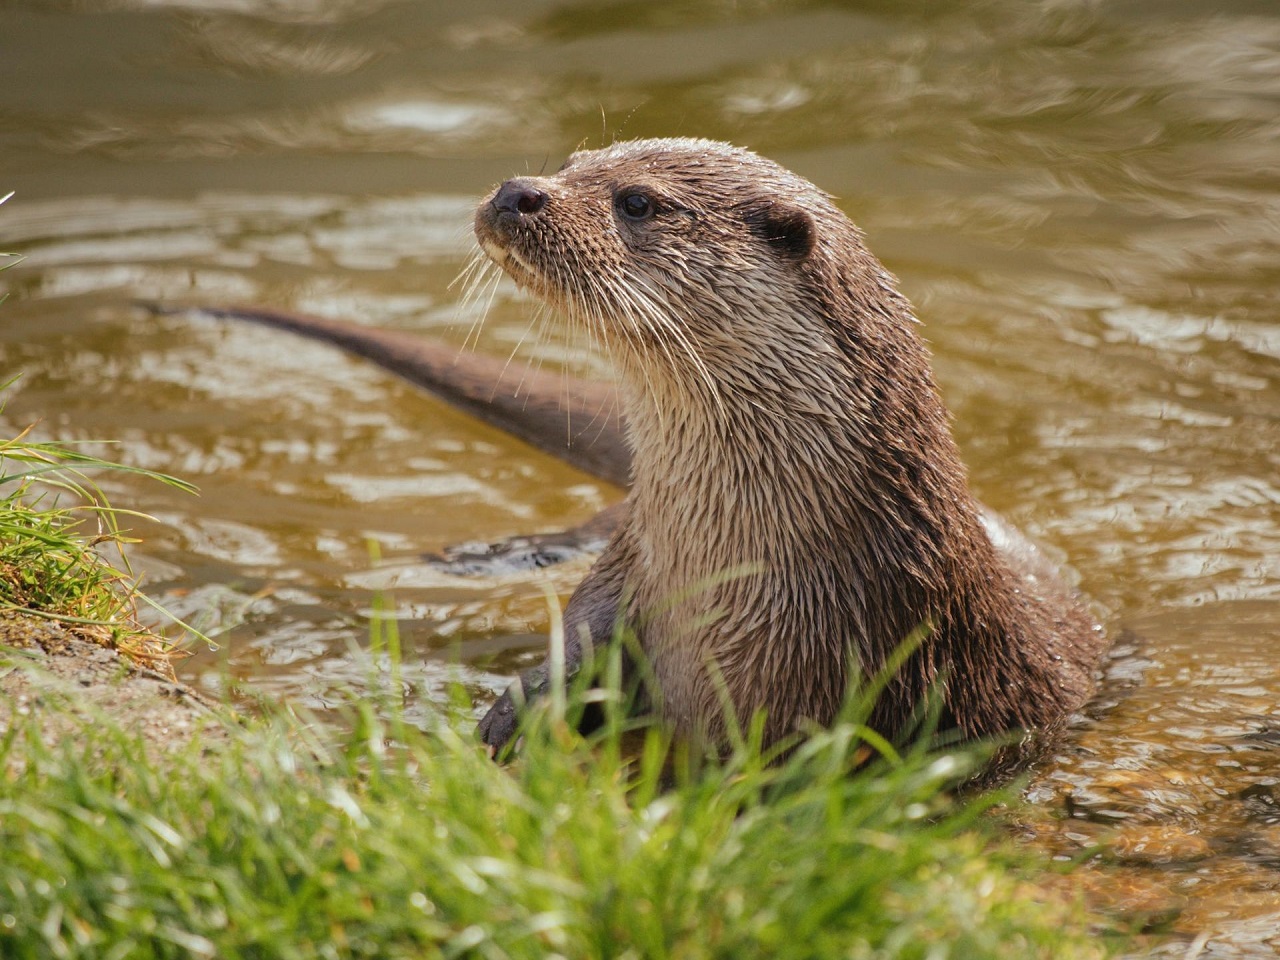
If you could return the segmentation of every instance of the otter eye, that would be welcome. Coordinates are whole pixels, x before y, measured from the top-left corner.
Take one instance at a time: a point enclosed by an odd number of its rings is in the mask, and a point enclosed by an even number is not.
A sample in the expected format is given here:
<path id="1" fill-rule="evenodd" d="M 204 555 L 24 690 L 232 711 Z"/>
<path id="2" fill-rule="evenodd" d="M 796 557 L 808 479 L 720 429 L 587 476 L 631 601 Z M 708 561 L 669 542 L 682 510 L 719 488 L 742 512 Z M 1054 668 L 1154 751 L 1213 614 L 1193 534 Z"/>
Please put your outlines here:
<path id="1" fill-rule="evenodd" d="M 654 213 L 655 208 L 652 198 L 641 192 L 630 191 L 622 194 L 617 201 L 618 208 L 626 218 L 636 221 L 647 219 Z"/>

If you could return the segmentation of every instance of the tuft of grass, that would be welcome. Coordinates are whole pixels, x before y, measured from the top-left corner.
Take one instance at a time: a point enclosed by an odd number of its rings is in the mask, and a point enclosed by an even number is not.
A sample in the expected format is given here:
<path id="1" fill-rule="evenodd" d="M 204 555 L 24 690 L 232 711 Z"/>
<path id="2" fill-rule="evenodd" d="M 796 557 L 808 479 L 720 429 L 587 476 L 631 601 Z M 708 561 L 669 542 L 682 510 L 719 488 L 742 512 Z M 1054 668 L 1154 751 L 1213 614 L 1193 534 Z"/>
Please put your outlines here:
<path id="1" fill-rule="evenodd" d="M 963 758 L 918 751 L 850 774 L 862 761 L 862 741 L 853 722 L 814 735 L 784 761 L 770 765 L 748 735 L 731 757 L 673 777 L 672 746 L 661 730 L 631 731 L 639 746 L 625 750 L 620 713 L 591 739 L 581 738 L 556 708 L 533 713 L 519 761 L 506 769 L 493 763 L 461 726 L 441 720 L 420 732 L 368 699 L 351 702 L 346 733 L 323 735 L 284 713 L 232 733 L 229 747 L 206 756 L 195 746 L 155 767 L 134 736 L 100 719 L 55 747 L 16 725 L 0 743 L 0 954 L 7 958 L 201 957 L 234 958 L 786 958 L 1093 958 L 1107 951 L 1081 929 L 1082 916 L 1033 888 L 980 825 L 981 803 L 953 801 L 945 789 L 968 769 Z"/>
<path id="2" fill-rule="evenodd" d="M 123 466 L 77 451 L 72 444 L 32 441 L 30 426 L 13 438 L 0 438 L 0 610 L 58 621 L 79 637 L 119 651 L 138 663 L 171 674 L 172 643 L 146 629 L 137 618 L 136 601 L 141 597 L 122 548 L 129 540 L 118 523 L 121 517 L 144 515 L 115 509 L 85 471 L 106 469 L 141 474 L 194 493 L 192 484 L 157 472 Z M 23 261 L 21 255 L 0 253 L 0 273 Z M 115 546 L 120 568 L 106 559 L 104 547 Z M 69 496 L 77 506 L 59 507 L 59 496 Z M 12 379 L 0 385 L 0 393 L 14 384 Z M 15 194 L 0 195 L 0 206 Z"/>
<path id="3" fill-rule="evenodd" d="M 119 524 L 122 517 L 144 515 L 114 508 L 85 471 L 106 469 L 143 474 L 180 489 L 195 491 L 191 484 L 166 475 L 112 463 L 76 450 L 72 444 L 32 441 L 29 428 L 11 439 L 0 439 L 0 609 L 57 621 L 77 636 L 116 649 L 141 664 L 167 671 L 173 644 L 145 628 L 137 618 L 138 591 L 122 547 L 131 541 Z M 119 562 L 109 561 L 107 550 L 113 548 Z M 60 506 L 63 499 L 71 499 L 73 506 Z"/>

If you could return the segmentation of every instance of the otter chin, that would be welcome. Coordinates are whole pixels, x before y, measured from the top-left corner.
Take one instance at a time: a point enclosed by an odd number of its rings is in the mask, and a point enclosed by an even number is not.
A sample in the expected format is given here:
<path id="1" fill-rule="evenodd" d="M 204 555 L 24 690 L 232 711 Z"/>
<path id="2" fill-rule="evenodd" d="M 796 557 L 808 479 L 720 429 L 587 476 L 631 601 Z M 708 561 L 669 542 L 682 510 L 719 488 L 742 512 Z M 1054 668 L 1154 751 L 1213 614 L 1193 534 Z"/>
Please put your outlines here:
<path id="1" fill-rule="evenodd" d="M 890 739 L 909 734 L 931 694 L 941 698 L 939 726 L 961 739 L 1015 737 L 1014 759 L 1031 757 L 1090 695 L 1105 636 L 1080 601 L 1036 548 L 972 497 L 912 307 L 855 226 L 823 191 L 798 175 L 746 149 L 702 139 L 651 139 L 575 153 L 553 176 L 508 179 L 478 206 L 474 229 L 483 252 L 515 281 L 603 344 L 615 365 L 632 458 L 630 490 L 620 523 L 563 613 L 570 671 L 622 623 L 633 630 L 652 676 L 654 709 L 680 733 L 723 744 L 728 723 L 745 724 L 762 711 L 769 744 L 836 718 L 852 680 L 882 673 L 912 636 L 924 636 L 894 672 L 875 706 L 870 723 Z M 527 672 L 484 716 L 478 733 L 493 748 L 503 747 L 518 730 L 517 705 L 547 687 L 546 666 Z"/>

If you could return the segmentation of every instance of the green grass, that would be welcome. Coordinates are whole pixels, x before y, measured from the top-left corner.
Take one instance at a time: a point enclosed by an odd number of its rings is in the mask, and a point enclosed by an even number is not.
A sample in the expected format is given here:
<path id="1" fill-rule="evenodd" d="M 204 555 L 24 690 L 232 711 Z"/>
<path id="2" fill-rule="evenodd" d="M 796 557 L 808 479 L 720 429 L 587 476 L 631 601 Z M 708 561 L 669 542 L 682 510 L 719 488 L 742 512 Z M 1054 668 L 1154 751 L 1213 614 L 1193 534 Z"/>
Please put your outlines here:
<path id="1" fill-rule="evenodd" d="M 539 715 L 516 764 L 500 768 L 479 749 L 466 726 L 440 722 L 428 733 L 378 719 L 388 708 L 353 701 L 348 734 L 324 736 L 285 714 L 233 733 L 231 746 L 204 756 L 197 745 L 156 765 L 133 735 L 102 719 L 86 724 L 83 736 L 50 748 L 19 723 L 0 745 L 0 957 L 17 958 L 670 957 L 870 958 L 1093 957 L 1105 953 L 1082 933 L 1079 914 L 1042 894 L 1014 868 L 982 825 L 980 804 L 951 802 L 944 790 L 963 770 L 963 759 L 919 753 L 850 776 L 861 750 L 855 723 L 816 735 L 783 764 L 768 767 L 753 747 L 671 782 L 665 738 L 650 730 L 634 754 L 622 749 L 619 722 L 587 741 L 550 710 Z"/>
<path id="2" fill-rule="evenodd" d="M 32 441 L 29 428 L 14 438 L 0 439 L 0 609 L 56 620 L 81 637 L 117 649 L 150 666 L 163 666 L 172 645 L 145 628 L 138 620 L 136 580 L 128 566 L 123 547 L 129 541 L 120 520 L 140 515 L 112 507 L 87 471 L 112 470 L 140 473 L 182 489 L 194 490 L 190 484 L 161 474 L 121 466 L 78 451 L 70 444 Z"/>

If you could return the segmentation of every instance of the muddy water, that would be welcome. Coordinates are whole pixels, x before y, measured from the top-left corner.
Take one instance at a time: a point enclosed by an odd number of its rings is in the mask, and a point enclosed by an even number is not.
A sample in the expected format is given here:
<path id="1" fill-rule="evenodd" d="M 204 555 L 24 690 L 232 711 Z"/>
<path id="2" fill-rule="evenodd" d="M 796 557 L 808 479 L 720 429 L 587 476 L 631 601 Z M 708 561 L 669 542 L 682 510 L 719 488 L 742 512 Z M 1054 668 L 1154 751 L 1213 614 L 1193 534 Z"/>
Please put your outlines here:
<path id="1" fill-rule="evenodd" d="M 1071 562 L 1126 652 L 1088 723 L 1033 787 L 1026 829 L 1055 857 L 1102 849 L 1075 881 L 1129 924 L 1147 918 L 1159 956 L 1248 957 L 1280 954 L 1280 175 L 1280 13 L 1272 2 L 1188 2 L 779 3 L 323 2 L 316 0 L 13 0 L 0 6 L 0 196 L 0 248 L 27 255 L 0 279 L 12 296 L 0 310 L 0 370 L 22 378 L 7 391 L 0 426 L 11 432 L 35 420 L 41 437 L 118 440 L 100 452 L 198 482 L 198 499 L 118 475 L 103 480 L 115 503 L 149 510 L 134 557 L 153 595 L 220 636 L 221 651 L 199 650 L 182 668 L 191 681 L 249 697 L 285 697 L 321 709 L 371 681 L 364 659 L 377 590 L 393 590 L 406 652 L 406 697 L 413 711 L 438 703 L 455 675 L 482 701 L 537 652 L 547 619 L 544 583 L 566 596 L 584 566 L 491 580 L 446 578 L 414 562 L 420 550 L 578 523 L 620 495 L 337 352 L 276 333 L 186 316 L 150 317 L 131 301 L 258 302 L 463 341 L 473 318 L 448 285 L 465 258 L 473 199 L 506 174 L 556 166 L 571 148 L 620 136 L 692 134 L 732 139 L 782 161 L 836 194 L 918 305 L 978 493 Z M 521 362 L 601 372 L 601 363 L 552 331 L 533 342 L 528 302 L 500 288 L 478 346 Z"/>

